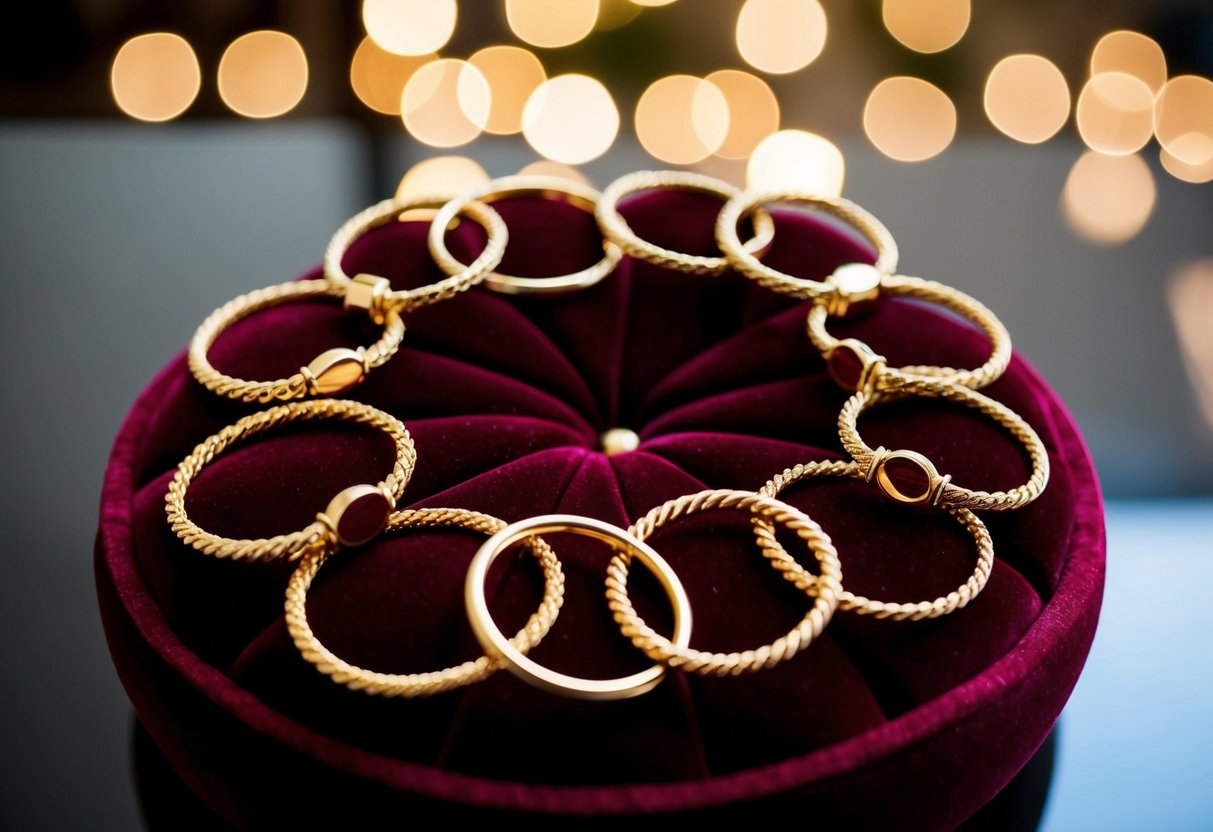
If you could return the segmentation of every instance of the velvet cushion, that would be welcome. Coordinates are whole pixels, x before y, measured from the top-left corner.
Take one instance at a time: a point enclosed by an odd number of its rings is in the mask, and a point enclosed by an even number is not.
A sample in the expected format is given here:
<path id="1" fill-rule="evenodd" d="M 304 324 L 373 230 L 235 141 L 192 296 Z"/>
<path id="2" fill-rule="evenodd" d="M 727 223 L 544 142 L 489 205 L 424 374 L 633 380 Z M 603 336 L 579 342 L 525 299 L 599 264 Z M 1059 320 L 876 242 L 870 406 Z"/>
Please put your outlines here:
<path id="1" fill-rule="evenodd" d="M 720 680 L 674 673 L 650 695 L 617 702 L 581 702 L 544 693 L 503 672 L 460 691 L 412 701 L 371 697 L 337 686 L 298 657 L 283 624 L 283 590 L 292 565 L 221 562 L 179 543 L 166 524 L 162 501 L 173 467 L 204 437 L 256 408 L 210 395 L 193 380 L 180 356 L 155 379 L 135 404 L 116 442 L 104 487 L 96 566 L 101 609 L 114 659 L 140 720 L 188 785 L 217 813 L 245 828 L 336 821 L 352 810 L 405 820 L 440 809 L 449 818 L 525 813 L 532 821 L 589 815 L 772 813 L 812 805 L 813 817 L 927 828 L 954 826 L 995 796 L 1045 739 L 1073 686 L 1093 636 L 1102 590 L 1104 546 L 1100 495 L 1087 453 L 1063 405 L 1019 356 L 987 393 L 1016 409 L 1037 429 L 1050 453 L 1053 476 L 1045 494 L 1026 510 L 986 514 L 998 558 L 988 586 L 967 609 L 935 621 L 891 623 L 839 611 L 821 638 L 793 660 L 765 672 Z M 398 415 L 414 435 L 419 459 L 401 506 L 457 506 L 512 520 L 553 512 L 582 513 L 624 526 L 662 501 L 707 487 L 753 489 L 796 462 L 841 457 L 835 418 L 844 399 L 805 334 L 806 307 L 736 276 L 690 277 L 626 258 L 607 281 L 564 297 L 510 298 L 480 288 L 410 315 L 403 349 L 349 395 Z M 332 558 L 309 595 L 309 618 L 321 641 L 349 662 L 389 673 L 440 669 L 480 654 L 463 612 L 463 574 L 481 539 L 462 531 L 398 532 Z M 344 486 L 381 479 L 391 465 L 389 440 L 366 429 L 314 422 L 236 447 L 202 472 L 188 493 L 187 510 L 207 530 L 234 537 L 262 537 L 303 527 Z M 816 517 L 837 544 L 848 589 L 890 602 L 933 599 L 960 584 L 975 566 L 972 540 L 943 512 L 896 505 L 860 482 L 820 480 L 790 488 L 783 497 Z M 725 651 L 757 647 L 790 629 L 809 601 L 765 564 L 740 513 L 712 512 L 663 529 L 652 539 L 683 580 L 694 608 L 693 647 Z M 967 409 L 925 401 L 885 405 L 862 417 L 868 444 L 919 449 L 962 485 L 991 490 L 1019 485 L 1029 471 L 1025 455 L 1001 429 Z M 568 580 L 563 610 L 533 658 L 563 672 L 600 677 L 632 673 L 646 662 L 618 633 L 602 599 L 606 547 L 573 535 L 553 535 Z M 282 306 L 244 320 L 219 339 L 211 354 L 216 367 L 247 378 L 280 378 L 329 347 L 369 343 L 376 335 L 329 302 Z M 891 299 L 831 330 L 863 338 L 894 363 L 974 365 L 983 361 L 984 340 L 972 327 L 914 302 Z M 519 198 L 498 204 L 512 234 L 502 271 L 546 276 L 584 268 L 601 254 L 592 218 L 569 206 Z M 692 253 L 714 254 L 711 231 L 718 202 L 688 193 L 654 193 L 625 202 L 623 214 L 649 240 Z M 863 244 L 825 220 L 780 213 L 769 264 L 799 276 L 820 278 L 841 262 L 873 259 Z M 398 289 L 437 280 L 420 223 L 393 223 L 360 239 L 346 256 L 346 271 L 385 274 Z M 526 556 L 498 559 L 487 588 L 495 619 L 506 633 L 520 627 L 541 596 L 540 572 Z M 661 629 L 670 616 L 656 583 L 636 568 L 631 588 L 641 614 Z M 633 428 L 643 439 L 637 451 L 605 457 L 597 438 L 612 427 Z M 451 234 L 455 253 L 471 257 L 482 240 L 468 223 Z"/>

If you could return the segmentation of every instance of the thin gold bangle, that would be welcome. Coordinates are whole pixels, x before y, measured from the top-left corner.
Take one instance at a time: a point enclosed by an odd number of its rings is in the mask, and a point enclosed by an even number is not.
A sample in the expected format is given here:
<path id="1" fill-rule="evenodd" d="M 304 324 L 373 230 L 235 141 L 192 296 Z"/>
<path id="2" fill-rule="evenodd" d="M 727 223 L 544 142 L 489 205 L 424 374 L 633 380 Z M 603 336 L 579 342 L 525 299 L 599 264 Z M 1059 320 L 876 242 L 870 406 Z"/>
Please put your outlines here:
<path id="1" fill-rule="evenodd" d="M 881 619 L 920 620 L 947 615 L 965 606 L 983 590 L 993 569 L 994 553 L 991 537 L 984 523 L 968 509 L 948 506 L 944 510 L 955 518 L 973 538 L 977 548 L 977 564 L 969 578 L 954 590 L 933 600 L 914 603 L 885 602 L 855 595 L 844 588 L 839 597 L 839 609 Z M 777 540 L 774 525 L 762 515 L 755 514 L 753 521 L 757 542 L 764 555 L 785 578 L 813 598 L 820 592 L 820 579 L 800 565 Z M 856 462 L 828 461 L 796 465 L 774 477 L 757 493 L 776 498 L 784 488 L 808 478 L 823 476 L 864 479 L 864 474 Z"/>
<path id="2" fill-rule="evenodd" d="M 333 553 L 320 547 L 304 557 L 292 575 L 286 591 L 285 616 L 288 631 L 304 659 L 335 682 L 352 690 L 388 697 L 414 698 L 448 691 L 486 678 L 505 664 L 501 659 L 484 656 L 439 671 L 405 674 L 380 673 L 353 665 L 336 656 L 316 637 L 307 620 L 306 605 L 308 591 L 319 569 Z M 524 655 L 542 640 L 556 619 L 563 600 L 564 578 L 559 561 L 550 547 L 540 537 L 528 537 L 524 542 L 539 563 L 544 575 L 544 592 L 540 605 L 509 643 Z M 428 508 L 395 512 L 388 520 L 385 532 L 424 528 L 451 527 L 491 535 L 506 527 L 505 522 L 489 515 L 463 509 Z"/>
<path id="3" fill-rule="evenodd" d="M 488 204 L 504 199 L 525 196 L 539 197 L 564 202 L 592 213 L 601 195 L 596 190 L 572 181 L 555 177 L 533 176 L 513 176 L 496 179 L 469 193 L 448 202 L 439 209 L 430 226 L 428 242 L 431 255 L 442 270 L 451 275 L 464 267 L 450 252 L 445 241 L 446 231 L 453 220 L 473 199 Z M 552 277 L 524 277 L 491 272 L 485 279 L 485 287 L 506 294 L 563 294 L 592 286 L 613 272 L 622 256 L 618 246 L 604 238 L 603 245 L 604 255 L 601 260 L 581 271 Z"/>
<path id="4" fill-rule="evenodd" d="M 764 516 L 792 531 L 806 543 L 821 569 L 812 608 L 789 633 L 764 646 L 743 652 L 715 653 L 692 649 L 658 634 L 636 613 L 626 589 L 631 554 L 621 549 L 611 561 L 606 582 L 608 605 L 625 636 L 651 659 L 671 667 L 703 675 L 726 676 L 768 668 L 794 656 L 822 632 L 837 606 L 842 589 L 842 570 L 837 554 L 829 538 L 814 521 L 802 512 L 771 497 L 746 491 L 716 490 L 683 496 L 655 508 L 631 527 L 628 532 L 637 540 L 644 541 L 659 527 L 680 517 L 711 509 L 739 509 L 752 511 L 757 516 Z"/>
<path id="5" fill-rule="evenodd" d="M 657 665 L 626 677 L 599 680 L 569 676 L 544 667 L 523 654 L 504 637 L 491 617 L 484 591 L 486 574 L 493 561 L 512 544 L 532 535 L 571 532 L 604 542 L 617 552 L 626 552 L 640 560 L 656 577 L 663 587 L 673 607 L 674 619 L 673 644 L 685 648 L 689 643 L 691 628 L 690 604 L 678 576 L 662 557 L 644 543 L 618 527 L 595 519 L 573 515 L 542 515 L 515 523 L 493 535 L 476 554 L 468 570 L 465 588 L 465 602 L 470 623 L 483 649 L 490 655 L 501 658 L 510 672 L 532 685 L 557 694 L 586 700 L 611 700 L 638 696 L 654 688 L 664 677 L 665 667 Z"/>
<path id="6" fill-rule="evenodd" d="M 251 414 L 224 428 L 201 443 L 180 463 L 169 485 L 165 500 L 167 517 L 173 532 L 184 542 L 206 555 L 236 560 L 269 560 L 298 557 L 311 547 L 329 548 L 361 545 L 379 533 L 412 474 L 416 459 L 415 449 L 407 429 L 398 419 L 369 405 L 347 400 L 320 399 L 289 403 Z M 198 473 L 227 449 L 280 426 L 299 421 L 315 421 L 328 419 L 358 423 L 384 431 L 393 441 L 396 450 L 393 468 L 385 479 L 374 485 L 354 485 L 338 493 L 314 522 L 301 530 L 264 539 L 232 539 L 213 534 L 200 528 L 188 517 L 185 506 L 186 492 Z"/>
<path id="7" fill-rule="evenodd" d="M 657 265 L 686 273 L 701 275 L 718 275 L 729 269 L 729 262 L 725 257 L 692 255 L 665 248 L 643 239 L 636 234 L 618 211 L 618 202 L 626 196 L 639 191 L 659 189 L 681 189 L 717 196 L 727 201 L 737 196 L 741 190 L 723 181 L 690 171 L 641 171 L 618 178 L 604 190 L 595 210 L 595 215 L 604 236 L 620 247 L 626 255 Z M 753 254 L 761 253 L 769 246 L 774 234 L 774 221 L 765 210 L 759 209 L 753 214 L 754 236 L 744 244 L 744 249 Z"/>

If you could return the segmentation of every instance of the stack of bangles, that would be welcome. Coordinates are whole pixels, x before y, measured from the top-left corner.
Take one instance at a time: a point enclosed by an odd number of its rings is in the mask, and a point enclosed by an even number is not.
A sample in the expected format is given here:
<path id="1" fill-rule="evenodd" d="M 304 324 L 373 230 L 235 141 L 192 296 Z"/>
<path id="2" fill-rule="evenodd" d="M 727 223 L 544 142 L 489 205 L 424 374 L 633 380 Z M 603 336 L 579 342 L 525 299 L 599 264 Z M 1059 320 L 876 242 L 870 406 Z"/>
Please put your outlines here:
<path id="1" fill-rule="evenodd" d="M 1008 332 L 979 301 L 942 284 L 896 273 L 898 250 L 886 228 L 868 212 L 848 200 L 799 192 L 749 193 L 708 177 L 686 172 L 639 172 L 622 177 L 600 193 L 566 180 L 507 176 L 452 200 L 387 200 L 351 218 L 334 236 L 324 256 L 324 278 L 279 284 L 235 298 L 203 321 L 188 350 L 189 367 L 199 383 L 222 397 L 264 404 L 285 402 L 242 418 L 202 442 L 180 463 L 167 491 L 166 510 L 173 531 L 186 543 L 208 556 L 243 560 L 299 560 L 286 591 L 286 627 L 304 658 L 337 683 L 372 695 L 413 697 L 438 693 L 477 681 L 502 668 L 543 689 L 588 700 L 639 696 L 659 684 L 668 668 L 705 675 L 735 675 L 769 668 L 803 650 L 822 632 L 837 609 L 878 618 L 921 620 L 947 615 L 965 606 L 981 592 L 993 569 L 993 545 L 985 524 L 973 511 L 1003 511 L 1027 506 L 1043 492 L 1049 476 L 1048 456 L 1036 432 L 1016 412 L 976 391 L 999 378 L 1012 358 Z M 403 315 L 481 284 L 494 292 L 535 295 L 576 292 L 609 277 L 624 255 L 692 275 L 719 274 L 731 269 L 773 291 L 810 302 L 806 331 L 835 381 L 851 393 L 838 416 L 838 434 L 850 461 L 808 461 L 776 474 L 758 491 L 710 490 L 689 494 L 655 507 L 626 530 L 590 517 L 554 514 L 507 522 L 459 507 L 396 511 L 414 469 L 416 454 L 407 428 L 392 415 L 355 401 L 328 397 L 344 394 L 396 353 L 405 332 Z M 445 670 L 404 675 L 375 672 L 346 663 L 320 643 L 307 622 L 307 591 L 326 560 L 344 548 L 359 547 L 384 534 L 434 527 L 458 527 L 490 536 L 472 559 L 465 581 L 466 614 L 485 656 Z M 345 488 L 306 529 L 264 539 L 229 539 L 207 532 L 191 521 L 185 510 L 187 489 L 202 469 L 228 448 L 279 426 L 307 420 L 344 420 L 383 430 L 395 443 L 394 467 L 381 482 Z M 780 491 L 806 478 L 845 477 L 867 481 L 893 500 L 939 507 L 963 526 L 975 544 L 977 566 L 965 582 L 944 596 L 915 603 L 896 603 L 857 596 L 844 588 L 840 558 L 826 533 L 810 516 L 778 499 Z M 758 551 L 784 578 L 806 593 L 810 608 L 793 630 L 769 644 L 741 652 L 708 652 L 691 648 L 691 606 L 678 575 L 646 541 L 658 528 L 693 513 L 728 508 L 750 513 Z M 1032 467 L 1026 483 L 1006 491 L 986 492 L 955 484 L 926 457 L 912 450 L 868 446 L 856 424 L 867 409 L 910 397 L 928 397 L 973 408 L 991 418 L 1022 444 Z M 564 580 L 558 556 L 540 536 L 565 532 L 603 541 L 614 552 L 605 574 L 606 604 L 622 634 L 655 664 L 631 676 L 605 680 L 570 677 L 541 666 L 526 655 L 551 629 L 562 605 Z M 208 351 L 219 335 L 235 322 L 269 306 L 328 297 L 383 327 L 378 342 L 355 350 L 329 349 L 289 378 L 252 382 L 224 375 L 209 364 Z M 931 365 L 894 367 L 858 339 L 838 340 L 827 331 L 827 323 L 892 294 L 939 305 L 975 324 L 989 340 L 989 359 L 973 370 Z M 507 244 L 507 228 L 491 203 L 515 196 L 561 200 L 594 214 L 603 236 L 603 259 L 574 275 L 537 278 L 496 273 Z M 876 249 L 875 263 L 842 265 L 822 282 L 794 277 L 761 262 L 776 230 L 766 207 L 778 203 L 801 204 L 847 223 Z M 725 200 L 714 231 L 722 257 L 692 256 L 660 247 L 636 236 L 616 208 L 621 199 L 637 192 L 665 188 L 692 190 Z M 435 211 L 427 239 L 431 256 L 449 277 L 422 288 L 394 292 L 384 277 L 343 272 L 343 255 L 358 237 L 419 207 Z M 519 542 L 535 556 L 544 575 L 543 601 L 518 633 L 507 638 L 494 623 L 486 602 L 485 579 L 493 560 Z M 629 599 L 628 580 L 633 559 L 654 573 L 673 607 L 673 631 L 667 637 L 645 623 Z M 445 234 L 458 218 L 472 220 L 488 234 L 484 249 L 470 265 L 458 261 L 447 248 Z M 799 539 L 815 563 L 810 570 L 779 541 Z M 749 241 L 740 239 L 742 225 L 754 231 Z"/>

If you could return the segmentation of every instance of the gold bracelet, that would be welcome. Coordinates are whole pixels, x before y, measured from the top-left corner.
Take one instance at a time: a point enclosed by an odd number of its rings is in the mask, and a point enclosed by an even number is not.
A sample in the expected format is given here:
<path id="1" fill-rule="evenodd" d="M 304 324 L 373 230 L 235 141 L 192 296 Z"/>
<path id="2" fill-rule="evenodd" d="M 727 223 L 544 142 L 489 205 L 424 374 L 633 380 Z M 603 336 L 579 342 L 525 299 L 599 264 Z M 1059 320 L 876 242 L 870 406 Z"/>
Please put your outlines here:
<path id="1" fill-rule="evenodd" d="M 955 518 L 975 540 L 978 555 L 976 568 L 967 580 L 953 591 L 932 601 L 913 603 L 886 602 L 855 595 L 844 588 L 839 595 L 839 609 L 881 619 L 920 620 L 947 615 L 965 606 L 983 590 L 992 571 L 994 555 L 992 540 L 984 523 L 968 509 L 948 506 L 943 509 Z M 774 525 L 766 518 L 756 513 L 753 520 L 757 542 L 764 555 L 785 578 L 814 598 L 820 593 L 820 578 L 807 570 L 785 550 L 776 537 Z M 807 478 L 825 476 L 865 479 L 858 463 L 835 461 L 799 464 L 773 477 L 757 493 L 776 498 L 784 488 Z"/>
<path id="2" fill-rule="evenodd" d="M 430 226 L 428 244 L 431 255 L 440 268 L 448 274 L 454 274 L 465 267 L 450 252 L 444 240 L 451 221 L 473 200 L 489 203 L 512 197 L 531 196 L 560 201 L 593 213 L 601 195 L 591 188 L 566 179 L 538 176 L 511 176 L 494 180 L 468 194 L 449 201 L 438 211 Z M 562 294 L 590 287 L 603 279 L 615 269 L 623 254 L 618 246 L 604 238 L 604 257 L 596 263 L 578 272 L 550 277 L 524 277 L 491 272 L 485 279 L 485 285 L 492 290 L 507 294 Z"/>
<path id="3" fill-rule="evenodd" d="M 268 560 L 298 557 L 313 546 L 327 550 L 340 546 L 357 546 L 366 543 L 381 531 L 412 474 L 416 460 L 415 448 L 405 425 L 389 414 L 356 401 L 321 399 L 290 403 L 251 414 L 224 428 L 201 443 L 178 465 L 165 497 L 167 519 L 174 533 L 184 542 L 206 555 L 237 560 Z M 202 529 L 189 519 L 185 507 L 186 491 L 200 471 L 228 448 L 283 425 L 299 421 L 317 421 L 326 419 L 354 422 L 385 431 L 394 442 L 396 455 L 392 470 L 384 480 L 374 485 L 354 485 L 339 492 L 313 522 L 302 530 L 265 539 L 232 539 L 213 534 Z"/>
<path id="4" fill-rule="evenodd" d="M 719 197 L 727 201 L 738 196 L 740 189 L 718 179 L 687 171 L 642 171 L 626 175 L 616 180 L 604 190 L 595 210 L 596 219 L 605 237 L 620 247 L 626 255 L 660 266 L 695 275 L 718 275 L 729 269 L 729 263 L 724 256 L 704 256 L 687 254 L 662 247 L 641 238 L 631 228 L 618 211 L 618 202 L 625 196 L 640 191 L 666 188 L 687 190 Z M 745 251 L 756 255 L 766 250 L 774 236 L 774 222 L 767 211 L 759 209 L 752 215 L 755 234 L 744 246 Z"/>
<path id="5" fill-rule="evenodd" d="M 794 656 L 822 632 L 837 606 L 842 589 L 842 570 L 837 554 L 828 536 L 804 513 L 769 496 L 743 491 L 709 490 L 675 499 L 655 508 L 631 527 L 628 533 L 641 542 L 664 524 L 690 514 L 712 509 L 748 509 L 757 517 L 766 517 L 792 531 L 805 543 L 818 562 L 821 572 L 817 579 L 812 608 L 790 632 L 767 645 L 743 652 L 715 653 L 692 649 L 658 634 L 637 614 L 628 596 L 627 583 L 631 553 L 621 549 L 609 563 L 606 580 L 608 605 L 625 636 L 652 660 L 689 672 L 717 676 L 734 675 L 769 668 Z"/>
<path id="6" fill-rule="evenodd" d="M 307 593 L 319 569 L 333 553 L 332 549 L 317 548 L 304 557 L 290 579 L 286 592 L 285 617 L 288 631 L 304 659 L 338 684 L 373 695 L 409 698 L 432 695 L 482 680 L 502 667 L 503 659 L 483 656 L 440 671 L 406 674 L 389 674 L 367 670 L 340 659 L 319 641 L 308 623 L 306 611 Z M 544 592 L 540 605 L 509 643 L 522 655 L 542 641 L 556 619 L 563 600 L 564 578 L 560 564 L 553 551 L 541 538 L 531 536 L 523 542 L 539 563 L 544 575 Z M 414 529 L 452 527 L 492 535 L 507 527 L 505 522 L 489 515 L 463 509 L 428 508 L 396 512 L 387 519 L 386 532 Z"/>
<path id="7" fill-rule="evenodd" d="M 689 643 L 691 628 L 690 604 L 680 580 L 665 560 L 641 540 L 613 525 L 596 519 L 572 515 L 543 515 L 514 523 L 493 535 L 475 555 L 469 568 L 465 586 L 465 604 L 470 623 L 483 650 L 506 663 L 507 670 L 530 684 L 553 693 L 588 700 L 609 700 L 634 697 L 649 691 L 662 680 L 666 668 L 659 664 L 629 676 L 603 680 L 574 677 L 551 670 L 526 656 L 505 638 L 494 622 L 488 609 L 484 588 L 488 569 L 496 558 L 512 544 L 532 535 L 569 532 L 592 538 L 608 544 L 615 551 L 637 557 L 657 578 L 672 604 L 674 617 L 673 645 L 685 649 Z"/>
<path id="8" fill-rule="evenodd" d="M 875 481 L 882 492 L 897 501 L 982 510 L 1006 510 L 1019 508 L 1031 503 L 1043 492 L 1049 477 L 1048 455 L 1038 435 L 1018 414 L 1004 405 L 968 388 L 936 382 L 910 381 L 897 388 L 896 392 L 878 393 L 869 389 L 856 392 L 843 404 L 838 421 L 840 438 L 844 447 L 859 465 L 867 482 Z M 864 442 L 857 429 L 857 419 L 870 406 L 903 399 L 910 396 L 940 398 L 965 405 L 991 417 L 1022 444 L 1031 462 L 1032 472 L 1024 484 L 1007 491 L 991 492 L 971 490 L 951 484 L 950 476 L 940 476 L 934 464 L 922 454 L 908 450 L 889 451 L 883 447 L 872 449 Z"/>

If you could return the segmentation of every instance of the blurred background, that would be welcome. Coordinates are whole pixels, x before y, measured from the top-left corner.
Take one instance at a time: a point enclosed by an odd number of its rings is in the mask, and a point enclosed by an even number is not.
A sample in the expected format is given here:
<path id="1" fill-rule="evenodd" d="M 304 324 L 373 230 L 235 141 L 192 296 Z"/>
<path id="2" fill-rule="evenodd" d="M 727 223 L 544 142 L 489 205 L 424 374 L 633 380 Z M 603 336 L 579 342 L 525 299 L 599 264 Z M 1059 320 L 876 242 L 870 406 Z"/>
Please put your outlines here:
<path id="1" fill-rule="evenodd" d="M 887 0 L 278 0 L 44 0 L 0 28 L 0 239 L 7 260 L 0 317 L 5 366 L 4 581 L 0 582 L 1 664 L 0 828 L 133 829 L 142 822 L 130 771 L 131 711 L 109 662 L 92 595 L 91 547 L 105 456 L 126 410 L 153 373 L 179 351 L 207 312 L 236 294 L 291 278 L 318 262 L 331 233 L 352 213 L 394 193 L 434 193 L 525 170 L 605 183 L 638 168 L 690 167 L 747 186 L 796 186 L 855 199 L 882 219 L 901 243 L 901 271 L 949 283 L 981 299 L 1007 323 L 1017 347 L 1054 385 L 1085 433 L 1108 500 L 1109 576 L 1103 617 L 1090 662 L 1059 728 L 1058 761 L 1044 829 L 1193 829 L 1213 827 L 1213 798 L 1205 787 L 1213 736 L 1201 694 L 1213 681 L 1213 655 L 1195 610 L 1213 576 L 1213 110 L 1213 9 L 1207 1 Z"/>

